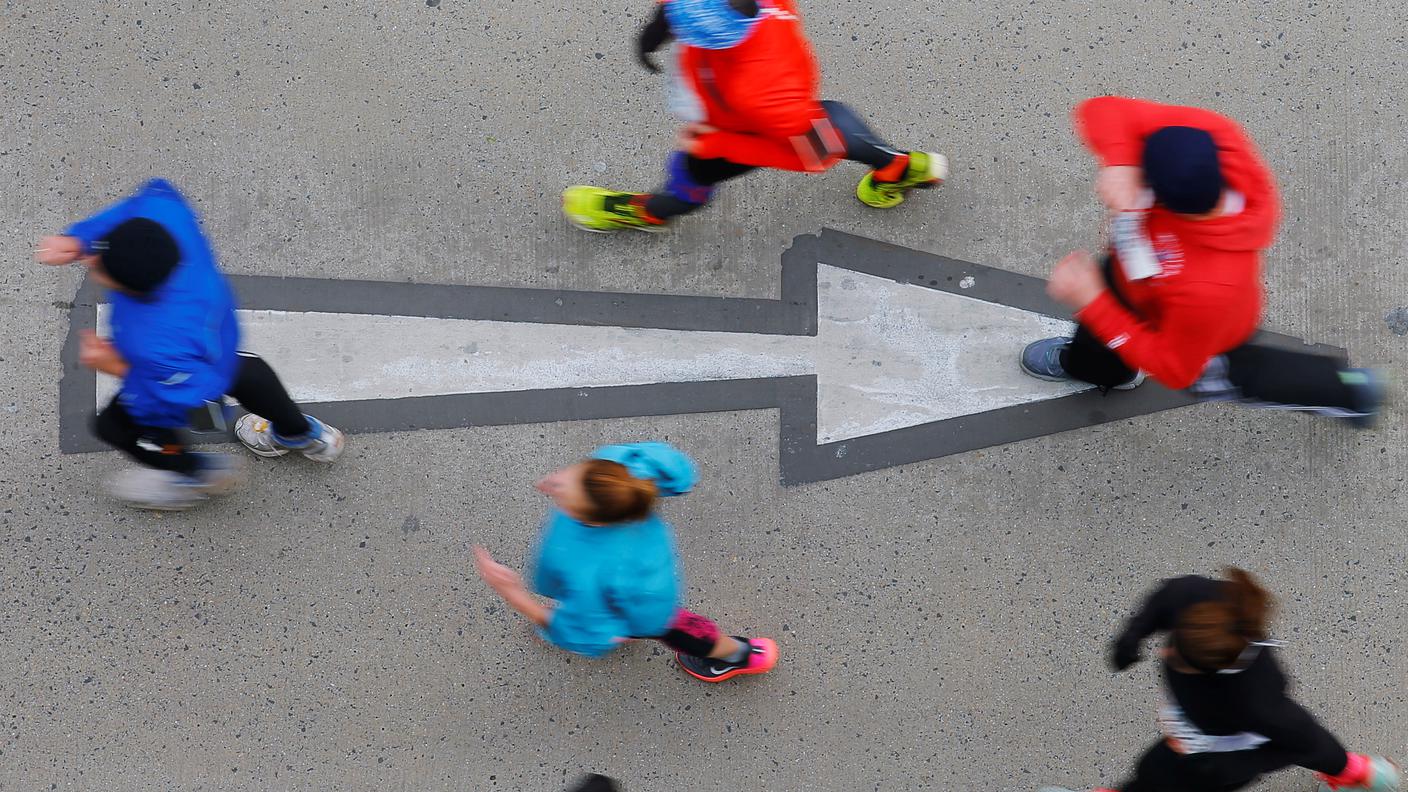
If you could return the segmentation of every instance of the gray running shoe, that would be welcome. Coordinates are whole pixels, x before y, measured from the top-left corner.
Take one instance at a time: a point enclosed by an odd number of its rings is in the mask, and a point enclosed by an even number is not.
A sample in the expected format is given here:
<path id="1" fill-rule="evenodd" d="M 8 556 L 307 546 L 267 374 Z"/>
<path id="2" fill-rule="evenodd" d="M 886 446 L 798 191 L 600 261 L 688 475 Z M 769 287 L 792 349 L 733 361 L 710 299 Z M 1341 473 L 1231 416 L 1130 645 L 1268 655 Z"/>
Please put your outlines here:
<path id="1" fill-rule="evenodd" d="M 245 469 L 239 458 L 231 454 L 207 452 L 192 452 L 200 461 L 202 468 L 196 476 L 205 495 L 214 496 L 230 494 L 240 488 L 245 480 Z"/>
<path id="2" fill-rule="evenodd" d="M 288 453 L 288 449 L 278 445 L 275 441 L 270 421 L 252 413 L 241 416 L 237 421 L 235 427 L 235 433 L 238 440 L 257 456 L 268 458 L 280 457 Z"/>
<path id="3" fill-rule="evenodd" d="M 195 506 L 213 496 L 226 495 L 238 489 L 244 481 L 244 470 L 236 458 L 228 454 L 198 452 L 194 454 L 200 462 L 202 468 L 193 476 L 141 466 L 126 469 L 110 477 L 107 484 L 110 495 L 135 508 L 163 511 L 181 511 Z"/>
<path id="4" fill-rule="evenodd" d="M 236 422 L 235 435 L 250 451 L 259 456 L 268 458 L 284 456 L 291 451 L 298 451 L 310 460 L 322 463 L 331 463 L 341 455 L 345 446 L 345 437 L 342 432 L 310 416 L 305 416 L 311 426 L 309 435 L 312 439 L 301 445 L 286 445 L 277 438 L 269 421 L 255 414 L 246 414 Z"/>
<path id="5" fill-rule="evenodd" d="M 201 503 L 208 498 L 204 485 L 200 479 L 169 471 L 141 466 L 123 470 L 108 479 L 107 489 L 113 497 L 135 508 L 160 511 L 183 511 Z"/>
<path id="6" fill-rule="evenodd" d="M 1367 368 L 1351 368 L 1340 372 L 1339 376 L 1341 381 L 1353 391 L 1355 403 L 1353 408 L 1357 414 L 1347 416 L 1352 425 L 1365 429 L 1373 428 L 1383 405 L 1387 398 L 1387 386 L 1383 376 L 1378 370 Z"/>

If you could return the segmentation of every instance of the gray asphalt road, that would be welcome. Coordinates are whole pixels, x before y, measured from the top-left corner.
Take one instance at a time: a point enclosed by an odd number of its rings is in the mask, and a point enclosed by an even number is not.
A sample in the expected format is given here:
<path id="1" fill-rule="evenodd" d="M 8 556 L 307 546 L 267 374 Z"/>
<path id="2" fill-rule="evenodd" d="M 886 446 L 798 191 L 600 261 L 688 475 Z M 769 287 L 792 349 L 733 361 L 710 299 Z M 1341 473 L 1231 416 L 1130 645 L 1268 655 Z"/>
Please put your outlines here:
<path id="1" fill-rule="evenodd" d="M 79 273 L 31 265 L 31 242 L 155 174 L 171 177 L 198 202 L 227 269 L 232 273 L 765 297 L 777 296 L 778 255 L 793 236 L 826 226 L 1037 276 L 1063 252 L 1098 240 L 1090 165 L 1065 120 L 1075 100 L 1107 91 L 1209 105 L 1243 120 L 1280 176 L 1288 217 L 1267 266 L 1268 327 L 1351 349 L 1357 361 L 1398 371 L 1406 363 L 1404 61 L 1408 25 L 1395 2 L 1343 2 L 811 4 L 804 8 L 832 97 L 850 101 L 897 145 L 946 151 L 955 163 L 950 184 L 886 214 L 863 209 L 849 193 L 860 172 L 845 165 L 821 177 L 764 173 L 725 187 L 718 204 L 665 236 L 604 238 L 570 230 L 557 214 L 557 193 L 572 182 L 651 187 L 672 134 L 658 86 L 628 52 L 645 4 L 426 2 L 58 3 L 0 2 L 0 428 L 7 456 L 0 487 L 0 790 L 559 790 L 586 768 L 623 778 L 629 790 L 1013 790 L 1114 781 L 1153 734 L 1154 669 L 1114 677 L 1103 668 L 1104 642 L 1118 620 L 1155 578 L 1237 562 L 1258 571 L 1282 597 L 1277 629 L 1303 701 L 1354 747 L 1408 757 L 1401 726 L 1408 721 L 1402 408 L 1392 408 L 1372 433 L 1298 416 L 1203 406 L 793 489 L 778 486 L 775 411 L 360 436 L 339 465 L 258 464 L 248 491 L 189 514 L 156 517 L 124 510 L 98 493 L 99 477 L 123 464 L 115 455 L 57 452 L 57 359 Z M 710 687 L 682 676 L 658 647 L 640 642 L 599 663 L 569 657 L 539 644 L 472 576 L 470 544 L 521 560 L 544 509 L 532 479 L 606 441 L 665 437 L 702 463 L 704 486 L 670 507 L 690 575 L 690 603 L 733 629 L 777 637 L 785 659 L 773 675 Z M 1310 789 L 1306 774 L 1286 773 L 1265 789 Z"/>

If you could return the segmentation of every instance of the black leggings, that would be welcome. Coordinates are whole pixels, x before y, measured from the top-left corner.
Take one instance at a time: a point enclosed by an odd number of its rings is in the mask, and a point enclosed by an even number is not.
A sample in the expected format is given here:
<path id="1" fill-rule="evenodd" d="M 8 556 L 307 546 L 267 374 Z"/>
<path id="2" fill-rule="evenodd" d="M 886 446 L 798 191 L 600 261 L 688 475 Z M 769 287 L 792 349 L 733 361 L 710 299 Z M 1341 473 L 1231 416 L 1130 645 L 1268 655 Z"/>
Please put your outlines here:
<path id="1" fill-rule="evenodd" d="M 1359 414 L 1355 392 L 1340 379 L 1343 364 L 1336 358 L 1308 352 L 1290 350 L 1249 342 L 1212 359 L 1199 381 L 1188 391 L 1202 401 L 1238 401 L 1251 406 L 1302 410 L 1340 417 Z M 1073 378 L 1107 389 L 1130 381 L 1136 374 L 1123 360 L 1083 326 L 1078 326 L 1075 336 L 1061 355 L 1061 365 Z M 1107 257 L 1105 264 L 1106 280 L 1115 296 L 1124 304 L 1124 298 L 1114 291 L 1109 271 L 1110 262 Z"/>
<path id="2" fill-rule="evenodd" d="M 888 166 L 901 153 L 886 144 L 847 106 L 840 102 L 825 100 L 820 103 L 827 114 L 833 128 L 839 133 L 846 148 L 845 156 L 847 160 L 860 162 L 878 170 Z M 702 188 L 708 188 L 755 170 L 755 166 L 743 165 L 724 159 L 700 159 L 687 154 L 683 165 L 693 183 Z M 662 220 L 688 213 L 704 205 L 708 201 L 689 201 L 676 196 L 665 189 L 648 196 L 644 207 L 650 215 Z"/>
<path id="3" fill-rule="evenodd" d="M 1336 738 L 1311 719 L 1315 731 L 1307 736 L 1314 742 L 1308 750 L 1291 751 L 1268 744 L 1252 750 L 1217 753 L 1180 754 L 1171 749 L 1165 742 L 1159 742 L 1149 748 L 1138 763 L 1134 777 L 1119 787 L 1120 792 L 1231 792 L 1250 784 L 1263 774 L 1291 766 L 1299 766 L 1333 776 L 1343 772 L 1349 758 Z"/>
<path id="4" fill-rule="evenodd" d="M 1199 381 L 1189 389 L 1190 394 L 1204 401 L 1237 401 L 1251 406 L 1301 410 L 1341 417 L 1360 414 L 1353 390 L 1339 379 L 1343 366 L 1339 359 L 1319 354 L 1284 349 L 1250 342 L 1212 359 Z M 1134 371 L 1083 326 L 1079 326 L 1071 343 L 1062 353 L 1062 366 L 1073 378 L 1105 388 L 1125 383 L 1133 379 Z"/>
<path id="5" fill-rule="evenodd" d="M 150 467 L 192 475 L 200 468 L 199 457 L 191 453 L 182 428 L 146 427 L 138 425 L 121 403 L 119 393 L 93 421 L 94 431 L 105 442 L 126 453 L 138 462 Z M 228 394 L 248 411 L 268 419 L 279 436 L 293 439 L 311 431 L 307 419 L 292 400 L 272 369 L 258 356 L 241 352 L 239 369 Z"/>

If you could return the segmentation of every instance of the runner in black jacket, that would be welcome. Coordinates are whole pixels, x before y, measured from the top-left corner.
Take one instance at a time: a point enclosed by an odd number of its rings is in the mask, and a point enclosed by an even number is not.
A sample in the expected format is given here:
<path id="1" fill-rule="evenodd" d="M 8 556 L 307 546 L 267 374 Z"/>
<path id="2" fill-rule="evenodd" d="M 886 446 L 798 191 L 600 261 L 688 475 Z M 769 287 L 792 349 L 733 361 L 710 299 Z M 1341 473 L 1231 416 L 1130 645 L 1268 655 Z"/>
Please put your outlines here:
<path id="1" fill-rule="evenodd" d="M 1293 765 L 1311 769 L 1329 789 L 1365 789 L 1382 792 L 1399 789 L 1399 770 L 1385 759 L 1346 752 L 1337 739 L 1287 695 L 1288 682 L 1273 654 L 1278 643 L 1267 639 L 1266 622 L 1271 610 L 1271 596 L 1245 571 L 1231 567 L 1224 582 L 1194 575 L 1168 580 L 1148 598 L 1114 642 L 1111 662 L 1116 670 L 1124 670 L 1141 659 L 1141 642 L 1156 631 L 1170 633 L 1162 667 L 1168 694 L 1157 719 L 1165 738 L 1151 747 L 1140 760 L 1133 777 L 1118 788 L 1123 792 L 1227 792 L 1249 785 L 1262 774 Z"/>

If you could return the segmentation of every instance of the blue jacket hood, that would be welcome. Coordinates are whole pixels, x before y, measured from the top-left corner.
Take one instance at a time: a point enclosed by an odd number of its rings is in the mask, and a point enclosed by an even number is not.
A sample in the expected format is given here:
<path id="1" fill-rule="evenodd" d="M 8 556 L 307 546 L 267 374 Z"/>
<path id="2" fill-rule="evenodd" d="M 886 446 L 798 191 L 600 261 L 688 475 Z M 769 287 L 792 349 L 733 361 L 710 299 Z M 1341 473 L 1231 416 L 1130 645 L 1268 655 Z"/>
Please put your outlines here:
<path id="1" fill-rule="evenodd" d="M 661 442 L 640 442 L 636 443 L 605 446 L 592 453 L 591 458 L 615 462 L 625 466 L 633 477 L 654 480 L 661 495 L 672 496 L 689 492 L 698 481 L 697 467 L 689 457 L 669 444 Z"/>

